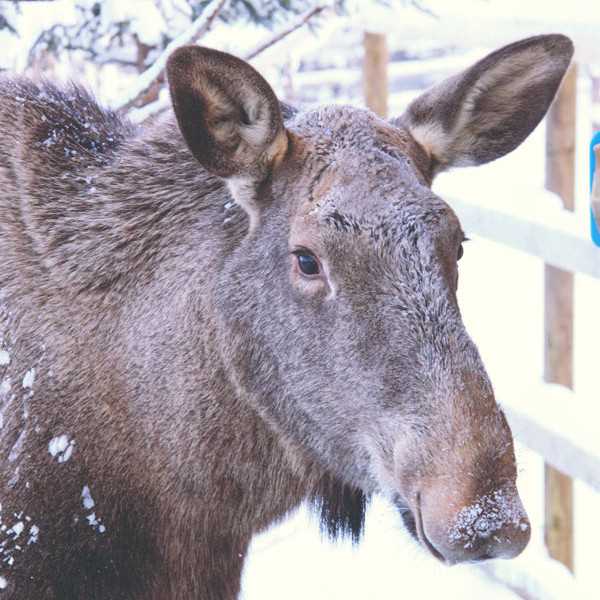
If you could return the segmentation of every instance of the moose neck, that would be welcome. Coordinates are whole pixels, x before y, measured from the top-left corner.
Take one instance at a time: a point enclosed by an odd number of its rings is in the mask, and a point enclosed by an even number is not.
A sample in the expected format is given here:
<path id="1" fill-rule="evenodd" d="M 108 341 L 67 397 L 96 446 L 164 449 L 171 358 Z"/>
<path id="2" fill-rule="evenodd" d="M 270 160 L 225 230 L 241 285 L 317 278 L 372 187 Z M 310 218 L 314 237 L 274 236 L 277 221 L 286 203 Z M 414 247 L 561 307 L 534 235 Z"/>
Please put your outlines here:
<path id="1" fill-rule="evenodd" d="M 215 331 L 214 280 L 229 250 L 246 234 L 247 217 L 232 201 L 222 181 L 207 174 L 187 149 L 173 119 L 166 119 L 123 141 L 104 160 L 72 161 L 60 169 L 47 157 L 39 179 L 31 175 L 31 162 L 20 164 L 18 233 L 13 236 L 32 246 L 36 261 L 13 270 L 29 280 L 28 291 L 16 280 L 6 288 L 26 320 L 42 314 L 53 339 L 40 342 L 57 349 L 55 371 L 89 378 L 84 388 L 102 390 L 101 399 L 81 396 L 79 389 L 64 389 L 62 396 L 77 395 L 85 408 L 104 428 L 88 432 L 99 447 L 112 448 L 118 440 L 140 470 L 129 474 L 132 487 L 148 495 L 147 500 L 169 520 L 184 514 L 206 530 L 234 531 L 244 540 L 300 502 L 312 489 L 307 472 L 315 468 L 292 454 L 231 385 L 214 342 Z M 210 514 L 218 515 L 220 523 L 212 523 Z M 111 378 L 100 375 L 99 363 Z M 85 425 L 73 424 L 74 434 Z M 177 503 L 187 510 L 173 510 Z M 106 451 L 97 460 L 106 461 Z M 65 405 L 63 415 L 73 409 Z M 31 340 L 40 334 L 30 331 Z M 72 385 L 65 376 L 64 387 Z M 51 154 L 54 148 L 39 150 Z M 87 350 L 80 351 L 83 339 Z"/>
<path id="2" fill-rule="evenodd" d="M 151 434 L 161 451 L 156 464 L 157 472 L 167 459 L 170 481 L 158 484 L 177 485 L 193 506 L 200 495 L 213 500 L 202 506 L 218 506 L 222 530 L 246 529 L 248 533 L 260 529 L 298 503 L 311 489 L 307 471 L 315 469 L 284 446 L 231 383 L 216 346 L 215 280 L 229 251 L 245 236 L 249 222 L 243 210 L 234 204 L 222 181 L 207 174 L 186 148 L 174 121 L 170 119 L 152 126 L 146 133 L 124 145 L 116 161 L 108 168 L 105 198 L 113 199 L 105 207 L 114 225 L 107 233 L 106 270 L 117 275 L 112 291 L 125 300 L 126 324 L 124 335 L 128 361 L 154 375 L 130 381 L 130 393 L 145 439 Z M 158 418 L 165 424 L 156 436 Z M 128 271 L 120 275 L 124 264 Z"/>

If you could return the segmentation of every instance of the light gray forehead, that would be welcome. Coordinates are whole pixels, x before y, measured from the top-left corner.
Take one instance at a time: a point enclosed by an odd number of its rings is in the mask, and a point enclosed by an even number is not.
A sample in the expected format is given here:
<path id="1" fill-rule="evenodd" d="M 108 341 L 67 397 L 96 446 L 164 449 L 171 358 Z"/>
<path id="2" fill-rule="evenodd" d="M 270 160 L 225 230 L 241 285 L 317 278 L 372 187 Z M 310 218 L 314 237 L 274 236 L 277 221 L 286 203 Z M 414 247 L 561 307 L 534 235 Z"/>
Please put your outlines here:
<path id="1" fill-rule="evenodd" d="M 414 196 L 419 194 L 430 195 L 429 189 L 419 177 L 410 157 L 410 141 L 406 133 L 368 111 L 347 106 L 327 106 L 298 114 L 285 125 L 301 140 L 305 151 L 302 168 L 312 172 L 314 184 L 326 181 L 332 184 L 327 186 L 329 201 L 335 200 L 337 204 L 358 203 L 357 209 L 366 202 L 371 203 L 379 198 L 389 200 L 398 198 L 408 191 Z"/>
<path id="2" fill-rule="evenodd" d="M 320 206 L 313 206 L 314 214 L 324 214 L 333 210 L 349 213 L 359 218 L 379 221 L 398 218 L 401 213 L 405 213 L 409 219 L 414 215 L 426 216 L 428 212 L 445 213 L 448 209 L 447 205 L 431 192 L 430 188 L 419 179 L 407 151 L 406 140 L 395 127 L 368 111 L 348 106 L 327 106 L 296 115 L 287 125 L 292 132 L 301 137 L 307 148 L 308 155 L 320 182 L 326 179 L 325 193 L 315 196 L 314 201 Z"/>
<path id="3" fill-rule="evenodd" d="M 406 133 L 368 111 L 347 106 L 327 106 L 298 114 L 286 124 L 290 131 L 301 138 L 306 146 L 305 167 L 312 172 L 310 201 L 305 209 L 316 221 L 333 235 L 321 232 L 335 244 L 339 234 L 357 234 L 370 245 L 396 246 L 405 238 L 446 236 L 457 237 L 462 235 L 458 221 L 446 203 L 434 194 L 418 175 L 411 161 Z"/>
<path id="4" fill-rule="evenodd" d="M 394 197 L 377 197 L 363 201 L 339 199 L 343 194 L 337 194 L 324 199 L 318 211 L 318 220 L 320 224 L 341 233 L 360 233 L 367 234 L 371 241 L 388 245 L 399 245 L 404 240 L 414 243 L 419 238 L 442 238 L 450 240 L 464 237 L 459 221 L 445 202 L 430 192 L 420 195 L 408 190 Z"/>
<path id="5" fill-rule="evenodd" d="M 378 134 L 383 128 L 393 130 L 393 126 L 369 111 L 354 107 L 342 105 L 329 105 L 298 113 L 285 125 L 288 129 L 305 140 L 309 139 L 319 145 L 319 149 L 328 154 L 334 154 L 342 150 L 357 149 L 366 149 L 373 146 L 381 145 Z"/>
<path id="6" fill-rule="evenodd" d="M 298 130 L 302 133 L 308 133 L 312 130 L 317 131 L 332 138 L 338 138 L 347 134 L 351 124 L 352 128 L 365 129 L 372 126 L 379 118 L 370 111 L 346 105 L 325 105 L 305 111 L 297 112 L 286 124 L 289 128 Z"/>

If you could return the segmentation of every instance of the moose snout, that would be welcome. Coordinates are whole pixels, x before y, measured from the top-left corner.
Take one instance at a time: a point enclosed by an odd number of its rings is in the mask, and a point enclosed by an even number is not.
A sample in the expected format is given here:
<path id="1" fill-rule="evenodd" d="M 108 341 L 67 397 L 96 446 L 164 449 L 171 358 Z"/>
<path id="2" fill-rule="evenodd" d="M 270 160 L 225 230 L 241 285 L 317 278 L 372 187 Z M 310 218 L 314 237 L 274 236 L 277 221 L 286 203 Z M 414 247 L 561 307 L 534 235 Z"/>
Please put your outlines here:
<path id="1" fill-rule="evenodd" d="M 450 565 L 463 562 L 475 562 L 497 558 L 507 559 L 516 557 L 524 550 L 530 540 L 531 528 L 527 515 L 515 486 L 511 485 L 496 489 L 490 492 L 462 502 L 443 501 L 444 495 L 439 493 L 434 489 L 425 490 L 417 496 L 417 511 L 416 526 L 418 537 L 434 556 Z"/>

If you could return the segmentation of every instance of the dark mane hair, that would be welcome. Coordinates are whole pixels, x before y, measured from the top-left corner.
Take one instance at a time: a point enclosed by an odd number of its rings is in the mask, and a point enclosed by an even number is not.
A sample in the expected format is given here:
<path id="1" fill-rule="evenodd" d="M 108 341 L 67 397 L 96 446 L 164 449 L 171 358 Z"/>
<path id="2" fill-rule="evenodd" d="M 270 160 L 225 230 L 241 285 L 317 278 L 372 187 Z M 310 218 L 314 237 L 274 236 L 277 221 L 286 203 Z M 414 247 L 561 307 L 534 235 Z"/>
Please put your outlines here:
<path id="1" fill-rule="evenodd" d="M 318 514 L 322 533 L 326 535 L 332 540 L 337 540 L 349 536 L 355 545 L 360 541 L 364 530 L 365 515 L 369 497 L 360 489 L 342 482 L 328 474 L 322 481 L 319 489 L 310 499 L 311 508 Z"/>

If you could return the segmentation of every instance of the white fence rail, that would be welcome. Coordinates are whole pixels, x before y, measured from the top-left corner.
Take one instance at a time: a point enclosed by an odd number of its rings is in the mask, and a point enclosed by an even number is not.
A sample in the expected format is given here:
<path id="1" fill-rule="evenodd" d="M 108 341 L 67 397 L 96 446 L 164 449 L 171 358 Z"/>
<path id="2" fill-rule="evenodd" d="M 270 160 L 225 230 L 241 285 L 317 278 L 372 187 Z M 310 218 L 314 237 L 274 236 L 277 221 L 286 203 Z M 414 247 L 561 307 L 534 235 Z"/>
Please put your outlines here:
<path id="1" fill-rule="evenodd" d="M 539 383 L 535 388 L 503 390 L 498 394 L 514 434 L 517 439 L 545 458 L 546 462 L 575 479 L 581 480 L 600 493 L 600 438 L 597 421 L 592 412 L 592 399 L 578 398 L 574 392 L 563 386 Z M 502 206 L 491 203 L 478 205 L 455 198 L 446 199 L 457 214 L 466 233 L 504 244 L 539 258 L 546 263 L 576 273 L 581 273 L 600 279 L 600 249 L 591 242 L 589 234 L 582 226 L 581 219 L 574 214 L 559 208 L 551 192 L 541 192 L 540 202 L 534 202 L 534 210 L 529 202 L 523 202 L 523 210 L 507 212 Z"/>
<path id="2" fill-rule="evenodd" d="M 547 196 L 544 208 L 540 209 L 541 202 L 524 201 L 522 209 L 518 212 L 511 210 L 510 214 L 500 205 L 489 203 L 485 205 L 469 203 L 457 198 L 446 199 L 457 214 L 465 231 L 511 247 L 537 257 L 547 263 L 559 268 L 576 273 L 581 273 L 600 279 L 600 249 L 591 242 L 589 232 L 582 229 L 580 219 L 575 214 L 558 207 L 554 194 L 547 192 L 540 192 L 542 196 Z"/>
<path id="3" fill-rule="evenodd" d="M 591 406 L 591 401 L 581 398 L 564 386 L 540 383 L 537 387 L 512 391 L 509 395 L 501 394 L 499 400 L 508 420 L 514 435 L 521 442 L 544 457 L 546 462 L 573 478 L 584 482 L 600 493 L 600 437 L 598 430 L 597 417 L 587 407 Z"/>
<path id="4" fill-rule="evenodd" d="M 594 490 L 600 493 L 600 437 L 598 433 L 597 412 L 593 408 L 593 399 L 580 397 L 568 387 L 541 382 L 534 385 L 497 389 L 497 397 L 504 411 L 516 439 L 544 458 L 545 462 L 573 479 L 584 482 Z M 521 209 L 507 211 L 505 207 L 496 203 L 476 204 L 456 198 L 446 198 L 456 212 L 467 235 L 474 235 L 503 244 L 541 259 L 545 263 L 575 273 L 582 273 L 600 280 L 600 249 L 591 242 L 587 224 L 578 215 L 562 209 L 557 198 L 551 192 L 541 191 L 534 202 L 524 202 Z M 565 566 L 537 552 L 507 563 L 497 561 L 481 566 L 484 573 L 526 600 L 544 600 L 583 599 L 588 598 Z M 535 577 L 544 572 L 543 578 Z M 535 565 L 532 560 L 542 561 Z"/>

